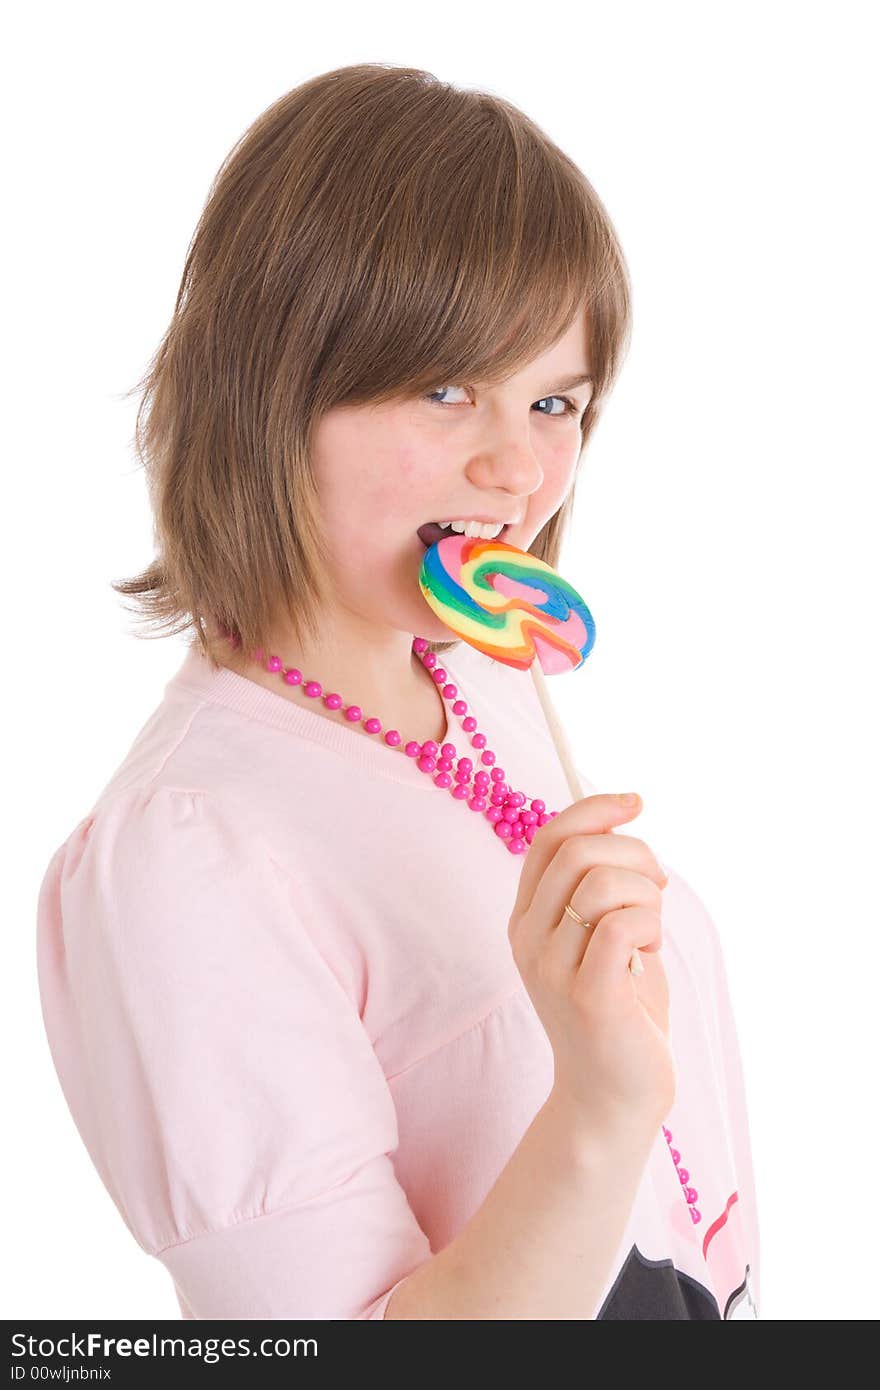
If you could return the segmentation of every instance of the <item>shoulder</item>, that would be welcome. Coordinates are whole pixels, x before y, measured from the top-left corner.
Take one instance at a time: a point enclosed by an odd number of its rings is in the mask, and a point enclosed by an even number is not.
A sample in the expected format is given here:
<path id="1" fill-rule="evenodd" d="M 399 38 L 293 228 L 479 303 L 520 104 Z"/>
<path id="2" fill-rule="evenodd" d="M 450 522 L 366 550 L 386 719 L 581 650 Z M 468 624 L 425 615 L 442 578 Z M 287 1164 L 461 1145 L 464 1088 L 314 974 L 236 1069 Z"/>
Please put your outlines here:
<path id="1" fill-rule="evenodd" d="M 70 945 L 96 952 L 100 949 L 160 955 L 166 945 L 176 960 L 188 949 L 194 959 L 206 950 L 216 952 L 241 940 L 247 923 L 286 920 L 292 887 L 260 836 L 228 800 L 198 789 L 150 781 L 107 797 L 82 819 L 52 856 L 40 889 L 38 920 L 41 936 L 60 935 Z"/>

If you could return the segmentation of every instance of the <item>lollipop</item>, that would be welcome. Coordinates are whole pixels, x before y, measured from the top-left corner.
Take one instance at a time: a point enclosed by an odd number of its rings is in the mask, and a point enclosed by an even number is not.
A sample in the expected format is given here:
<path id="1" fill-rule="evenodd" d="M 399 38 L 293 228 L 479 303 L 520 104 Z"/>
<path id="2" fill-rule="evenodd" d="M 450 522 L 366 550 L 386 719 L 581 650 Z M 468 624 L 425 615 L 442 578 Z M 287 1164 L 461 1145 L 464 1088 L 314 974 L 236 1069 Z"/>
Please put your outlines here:
<path id="1" fill-rule="evenodd" d="M 546 562 L 509 544 L 495 540 L 473 539 L 454 533 L 430 546 L 423 557 L 419 583 L 429 607 L 462 639 L 494 659 L 526 671 L 537 656 L 542 671 L 549 675 L 580 668 L 595 641 L 595 625 L 588 607 L 575 589 Z"/>
<path id="2" fill-rule="evenodd" d="M 546 562 L 505 542 L 466 537 L 455 532 L 429 545 L 423 557 L 419 577 L 420 590 L 429 606 L 459 638 L 494 659 L 517 668 L 530 671 L 574 800 L 584 797 L 563 730 L 550 701 L 543 676 L 580 668 L 595 643 L 595 624 L 586 604 L 574 588 Z M 637 975 L 645 970 L 637 948 L 630 959 L 630 971 Z"/>

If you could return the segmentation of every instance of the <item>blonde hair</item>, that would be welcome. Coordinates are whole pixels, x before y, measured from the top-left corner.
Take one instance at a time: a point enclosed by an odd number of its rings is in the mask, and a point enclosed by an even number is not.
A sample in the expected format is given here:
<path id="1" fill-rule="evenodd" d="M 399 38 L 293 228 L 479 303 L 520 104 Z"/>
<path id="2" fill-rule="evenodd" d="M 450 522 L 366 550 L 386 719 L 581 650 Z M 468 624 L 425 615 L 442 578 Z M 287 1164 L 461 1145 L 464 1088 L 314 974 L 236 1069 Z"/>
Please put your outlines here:
<path id="1" fill-rule="evenodd" d="M 130 392 L 140 392 L 134 443 L 146 473 L 154 524 L 155 559 L 140 575 L 112 583 L 114 591 L 134 599 L 148 638 L 194 630 L 203 653 L 216 665 L 229 636 L 248 652 L 264 648 L 278 625 L 318 638 L 321 611 L 328 599 L 310 446 L 317 423 L 329 409 L 426 393 L 449 381 L 498 381 L 550 347 L 586 307 L 593 392 L 582 423 L 582 451 L 628 347 L 631 321 L 630 277 L 610 219 L 584 173 L 521 111 L 495 94 L 458 88 L 421 69 L 362 63 L 320 74 L 283 95 L 259 116 L 231 150 L 215 177 L 188 251 L 171 322 L 143 377 Z M 555 567 L 574 503 L 574 488 L 531 545 L 530 551 Z M 459 643 L 430 643 L 440 653 Z"/>

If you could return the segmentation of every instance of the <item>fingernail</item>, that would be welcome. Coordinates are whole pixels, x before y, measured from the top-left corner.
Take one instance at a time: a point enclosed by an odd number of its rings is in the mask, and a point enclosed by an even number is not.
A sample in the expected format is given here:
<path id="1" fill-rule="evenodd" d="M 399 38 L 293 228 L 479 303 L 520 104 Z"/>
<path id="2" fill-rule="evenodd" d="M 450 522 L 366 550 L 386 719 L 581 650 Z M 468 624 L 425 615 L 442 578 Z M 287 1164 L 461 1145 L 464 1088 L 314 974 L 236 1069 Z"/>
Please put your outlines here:
<path id="1" fill-rule="evenodd" d="M 622 804 L 630 806 L 636 804 L 639 800 L 638 794 L 630 792 L 625 794 L 618 794 L 618 799 Z"/>

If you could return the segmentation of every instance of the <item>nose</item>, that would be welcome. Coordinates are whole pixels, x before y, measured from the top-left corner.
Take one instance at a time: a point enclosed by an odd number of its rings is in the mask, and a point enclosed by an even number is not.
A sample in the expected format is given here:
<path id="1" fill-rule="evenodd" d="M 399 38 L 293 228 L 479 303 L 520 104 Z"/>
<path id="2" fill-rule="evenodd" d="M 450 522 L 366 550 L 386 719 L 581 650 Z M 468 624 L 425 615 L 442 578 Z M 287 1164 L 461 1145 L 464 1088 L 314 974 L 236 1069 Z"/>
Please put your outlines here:
<path id="1" fill-rule="evenodd" d="M 467 470 L 470 479 L 480 491 L 489 491 L 493 488 L 499 489 L 525 499 L 539 489 L 544 479 L 544 473 L 530 442 L 517 433 L 509 432 L 502 437 L 494 430 L 491 437 L 472 453 Z"/>

